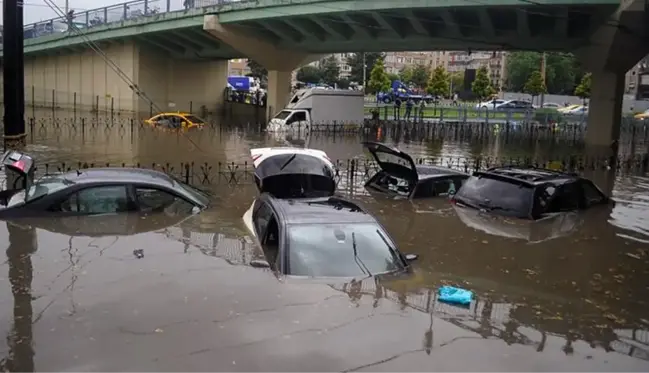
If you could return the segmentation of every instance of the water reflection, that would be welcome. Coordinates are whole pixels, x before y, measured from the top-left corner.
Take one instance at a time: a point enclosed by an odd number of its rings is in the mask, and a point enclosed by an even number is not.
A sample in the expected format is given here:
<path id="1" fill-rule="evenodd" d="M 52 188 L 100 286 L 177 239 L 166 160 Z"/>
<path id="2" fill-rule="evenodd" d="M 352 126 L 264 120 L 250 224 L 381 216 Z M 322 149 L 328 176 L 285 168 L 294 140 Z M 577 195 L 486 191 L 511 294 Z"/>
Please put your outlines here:
<path id="1" fill-rule="evenodd" d="M 9 280 L 13 297 L 13 325 L 7 337 L 8 352 L 6 357 L 0 361 L 0 367 L 3 371 L 14 372 L 35 372 L 32 326 L 33 313 L 32 304 L 32 291 L 33 269 L 31 255 L 37 251 L 36 233 L 34 229 L 10 223 L 7 223 L 9 246 L 6 251 L 9 270 Z"/>

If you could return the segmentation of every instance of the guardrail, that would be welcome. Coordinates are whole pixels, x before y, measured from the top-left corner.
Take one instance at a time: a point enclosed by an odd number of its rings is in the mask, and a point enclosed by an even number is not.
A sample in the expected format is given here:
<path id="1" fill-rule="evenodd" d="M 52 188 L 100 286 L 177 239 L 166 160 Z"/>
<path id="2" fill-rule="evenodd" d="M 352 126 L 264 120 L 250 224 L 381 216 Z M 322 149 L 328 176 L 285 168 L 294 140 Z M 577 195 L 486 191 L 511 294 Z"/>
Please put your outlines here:
<path id="1" fill-rule="evenodd" d="M 129 20 L 133 20 L 185 9 L 198 8 L 236 3 L 255 2 L 253 0 L 141 0 L 137 0 L 79 12 L 72 10 L 66 16 L 54 18 L 29 24 L 24 26 L 24 39 L 30 39 L 60 33 L 65 33 L 75 28 L 82 30 L 113 23 Z M 54 10 L 58 13 L 64 12 L 62 8 Z"/>

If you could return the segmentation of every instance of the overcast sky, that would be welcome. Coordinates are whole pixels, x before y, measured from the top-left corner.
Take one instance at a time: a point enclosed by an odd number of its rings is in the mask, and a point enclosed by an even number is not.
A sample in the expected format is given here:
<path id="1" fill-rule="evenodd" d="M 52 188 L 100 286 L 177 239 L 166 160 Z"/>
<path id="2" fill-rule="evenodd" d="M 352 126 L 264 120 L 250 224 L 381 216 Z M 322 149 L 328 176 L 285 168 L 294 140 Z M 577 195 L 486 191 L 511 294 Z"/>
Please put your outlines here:
<path id="1" fill-rule="evenodd" d="M 58 16 L 56 12 L 50 8 L 44 0 L 24 0 L 24 25 L 54 18 Z M 80 13 L 86 10 L 101 8 L 106 6 L 125 3 L 125 0 L 68 0 L 70 9 L 74 9 L 76 13 Z M 157 5 L 162 11 L 166 6 L 166 0 L 150 0 L 149 3 L 153 6 Z M 173 10 L 182 9 L 183 0 L 171 0 L 171 5 Z M 65 9 L 65 0 L 49 0 L 62 9 Z M 2 7 L 0 7 L 0 14 L 2 14 Z"/>

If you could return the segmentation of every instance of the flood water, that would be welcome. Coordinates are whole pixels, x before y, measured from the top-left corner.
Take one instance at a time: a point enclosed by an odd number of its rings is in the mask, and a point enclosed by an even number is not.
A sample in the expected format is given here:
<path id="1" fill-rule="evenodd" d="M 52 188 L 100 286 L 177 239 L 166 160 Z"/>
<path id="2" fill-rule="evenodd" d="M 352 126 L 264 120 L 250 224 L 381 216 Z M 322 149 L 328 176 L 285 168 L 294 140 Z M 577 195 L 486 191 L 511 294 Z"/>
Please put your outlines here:
<path id="1" fill-rule="evenodd" d="M 48 226 L 42 220 L 0 225 L 0 238 L 5 242 L 7 257 L 0 269 L 0 330 L 8 342 L 0 347 L 2 368 L 12 371 L 256 371 L 448 371 L 452 370 L 545 371 L 648 371 L 649 359 L 649 176 L 593 171 L 588 175 L 615 198 L 615 205 L 538 224 L 507 221 L 486 221 L 474 216 L 459 215 L 446 200 L 398 201 L 367 195 L 360 186 L 352 194 L 379 218 L 403 252 L 419 254 L 414 274 L 406 278 L 327 281 L 278 279 L 269 271 L 248 266 L 251 259 L 261 256 L 240 220 L 257 193 L 253 185 L 210 184 L 216 194 L 213 208 L 182 222 L 114 220 L 111 235 L 92 237 L 84 231 L 99 229 L 84 219 L 60 221 L 60 227 L 80 227 L 74 236 L 34 227 Z M 212 164 L 249 161 L 249 148 L 307 142 L 310 147 L 322 149 L 333 159 L 346 159 L 363 156 L 359 135 L 334 136 L 314 135 L 307 140 L 262 134 L 248 129 L 202 131 L 185 135 L 125 128 L 37 128 L 30 136 L 28 151 L 41 163 L 170 163 L 191 162 Z M 499 137 L 478 143 L 439 139 L 432 142 L 386 136 L 382 139 L 416 156 L 450 160 L 480 156 L 503 157 L 539 157 L 574 154 L 576 147 L 569 142 L 511 141 L 504 145 Z M 475 291 L 476 299 L 468 309 L 437 302 L 436 290 L 447 283 Z"/>

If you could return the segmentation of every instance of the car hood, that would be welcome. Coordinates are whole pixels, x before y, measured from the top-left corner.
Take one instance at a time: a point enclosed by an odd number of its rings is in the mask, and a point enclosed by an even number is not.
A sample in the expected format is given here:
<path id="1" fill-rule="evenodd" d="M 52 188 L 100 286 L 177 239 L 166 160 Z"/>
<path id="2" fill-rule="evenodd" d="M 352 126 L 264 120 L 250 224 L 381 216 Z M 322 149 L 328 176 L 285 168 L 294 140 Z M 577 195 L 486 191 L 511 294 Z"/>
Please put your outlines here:
<path id="1" fill-rule="evenodd" d="M 645 362 L 622 355 L 575 345 L 576 354 L 588 351 L 589 359 L 580 359 L 560 353 L 541 354 L 533 343 L 507 344 L 498 339 L 484 339 L 470 321 L 482 306 L 478 303 L 466 309 L 436 303 L 433 290 L 398 293 L 372 279 L 329 284 L 279 280 L 269 271 L 233 264 L 224 256 L 205 256 L 189 241 L 168 240 L 163 234 L 147 233 L 116 241 L 115 237 L 93 238 L 75 238 L 43 231 L 17 233 L 12 227 L 14 245 L 7 250 L 9 258 L 2 269 L 13 285 L 32 290 L 26 301 L 22 292 L 14 297 L 9 286 L 0 287 L 0 301 L 7 305 L 0 312 L 5 325 L 13 325 L 11 351 L 3 351 L 19 367 L 43 367 L 56 371 L 350 371 L 362 369 L 388 371 L 427 371 L 434 364 L 436 370 L 524 370 L 534 367 L 545 370 L 595 370 L 603 365 L 616 370 L 643 370 Z M 238 241 L 221 239 L 216 248 L 234 256 L 245 256 L 252 248 Z M 546 343 L 548 351 L 559 351 L 565 340 L 549 335 Z M 34 255 L 24 255 L 31 236 Z M 140 259 L 133 254 L 134 249 L 141 249 Z"/>

